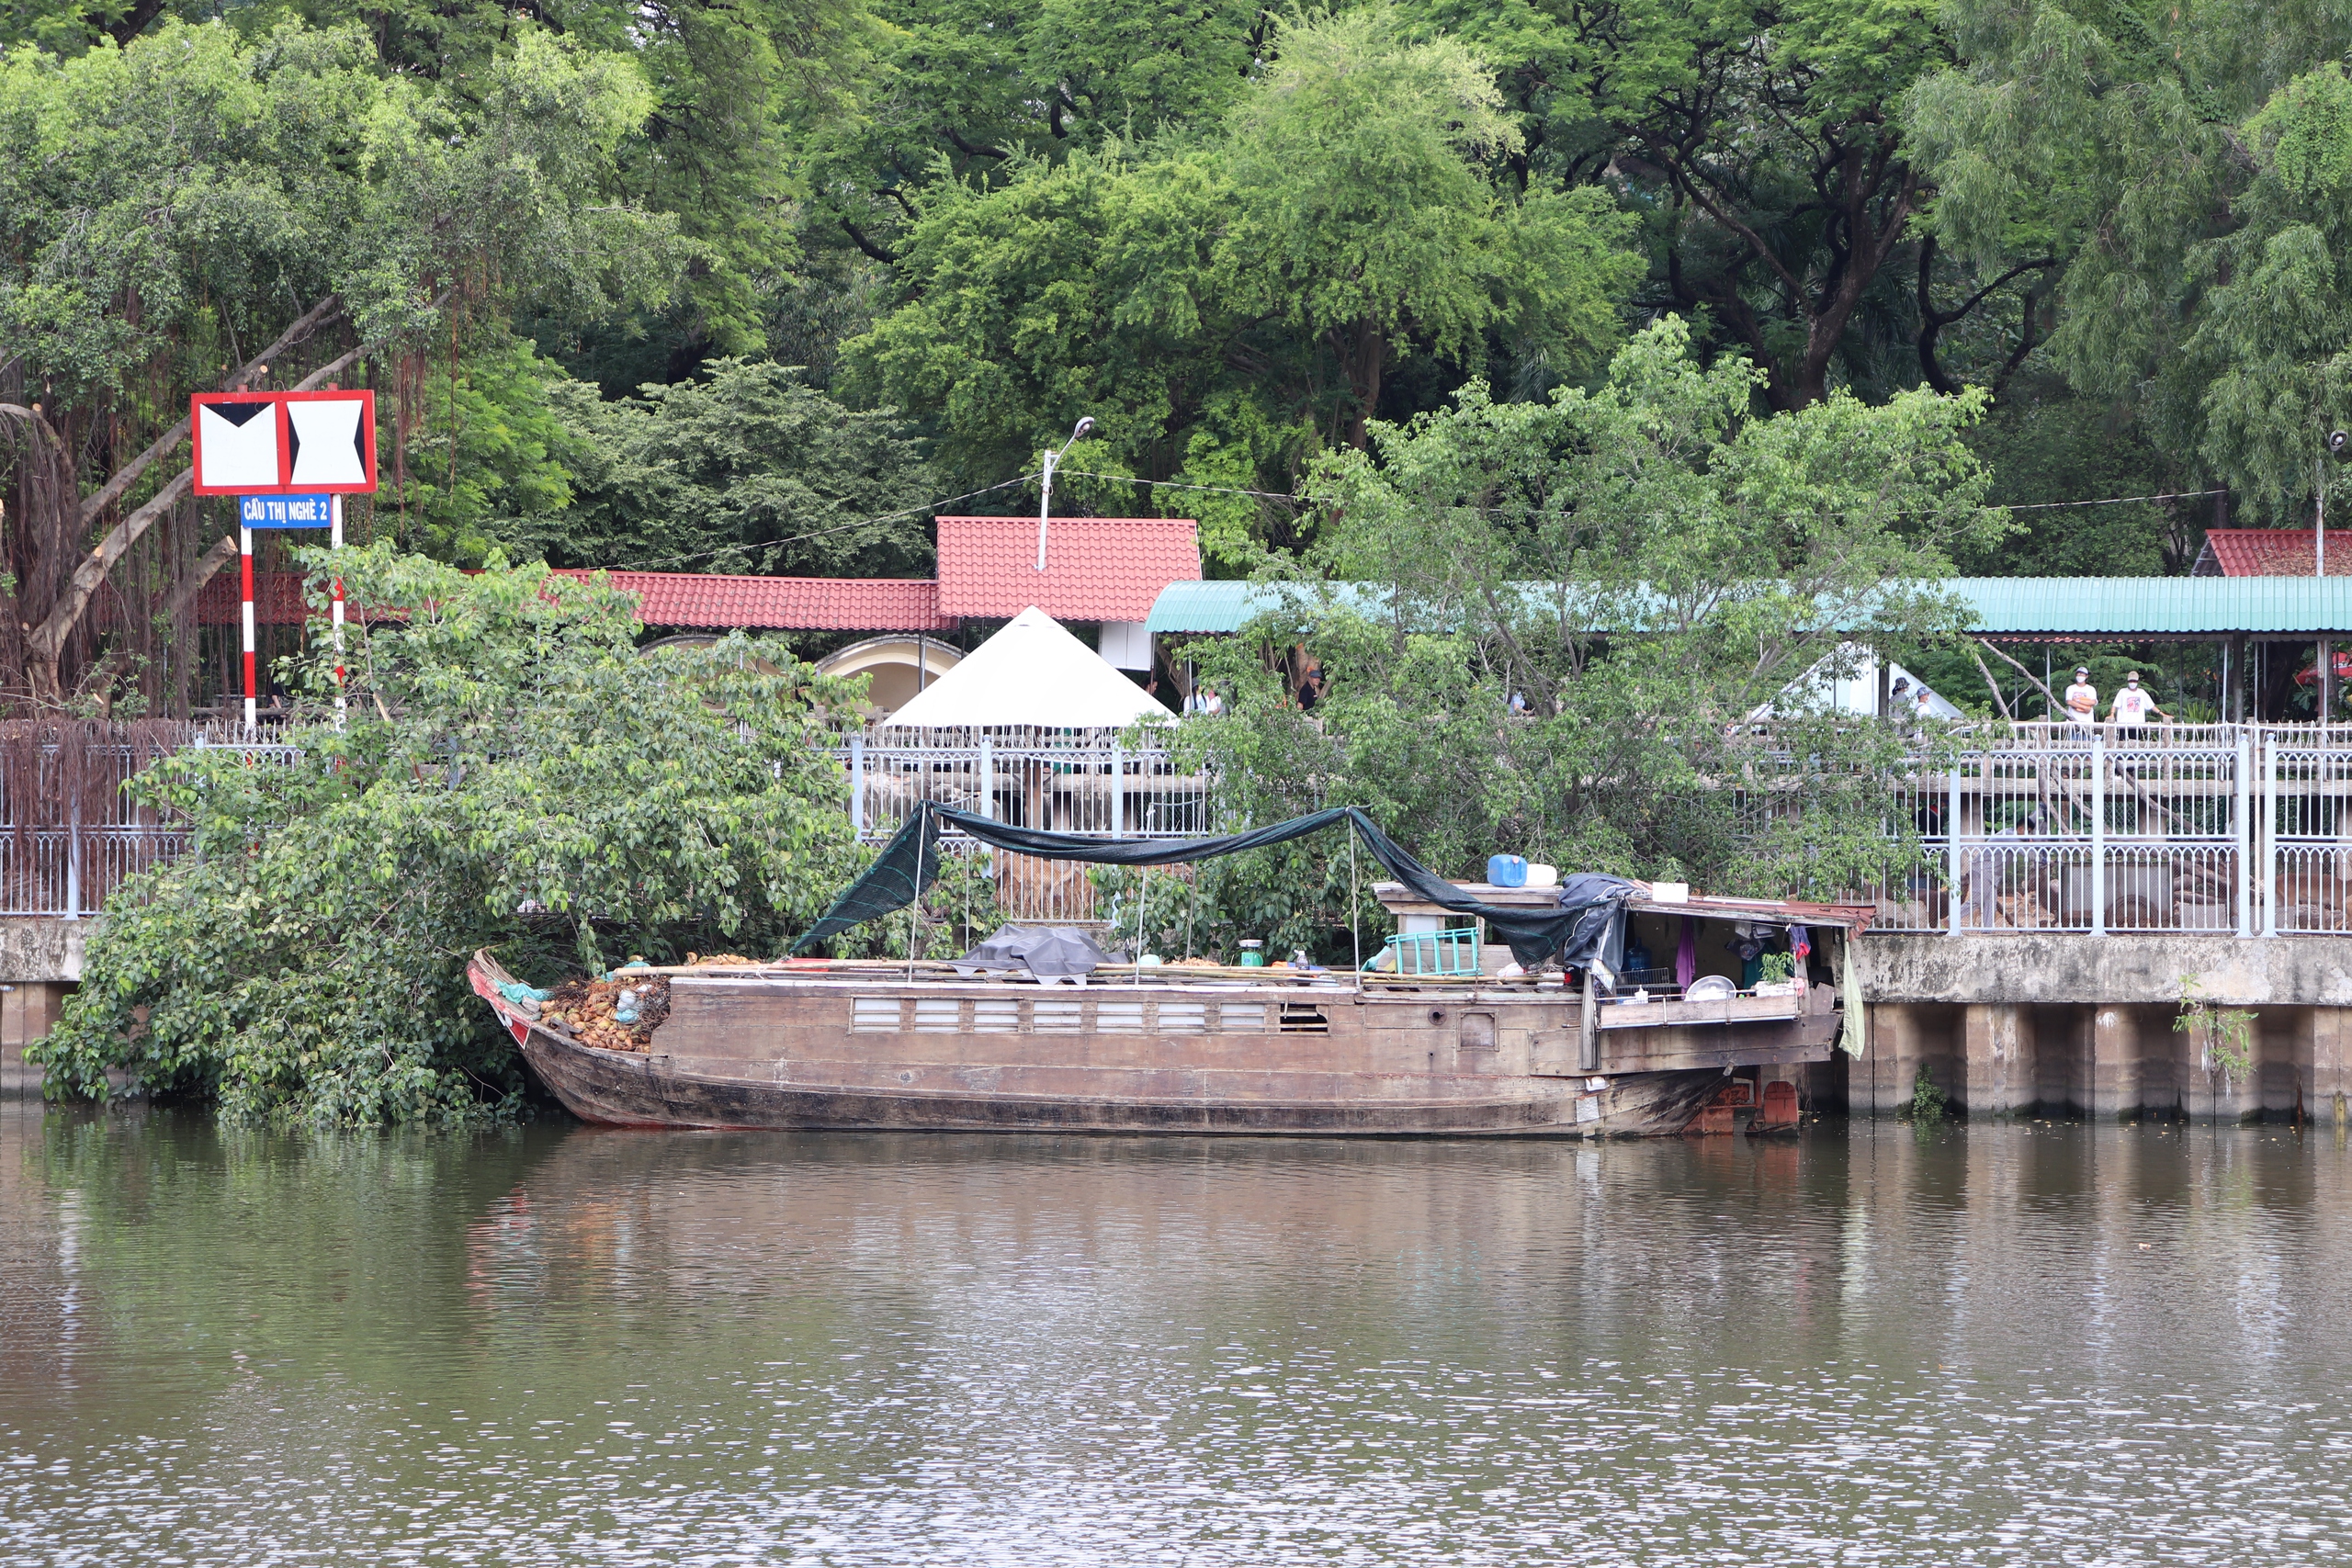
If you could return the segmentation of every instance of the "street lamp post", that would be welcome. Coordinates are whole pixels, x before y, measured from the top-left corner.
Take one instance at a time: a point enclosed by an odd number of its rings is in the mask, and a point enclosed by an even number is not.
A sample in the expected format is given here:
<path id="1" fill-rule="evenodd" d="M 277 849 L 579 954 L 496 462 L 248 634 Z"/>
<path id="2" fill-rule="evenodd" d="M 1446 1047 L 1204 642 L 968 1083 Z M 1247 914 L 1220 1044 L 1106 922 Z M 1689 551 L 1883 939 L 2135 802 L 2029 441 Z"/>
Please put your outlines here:
<path id="1" fill-rule="evenodd" d="M 2340 462 L 2352 460 L 2352 433 L 2337 430 L 2330 432 L 2324 441 L 2324 454 L 2317 465 L 2315 501 L 2315 577 L 2323 581 L 2327 574 L 2325 561 L 2325 483 L 2329 457 Z M 2335 685 L 2332 646 L 2324 635 L 2317 644 L 2317 671 L 2318 720 L 2324 728 L 2332 719 Z"/>
<path id="2" fill-rule="evenodd" d="M 1041 574 L 1046 569 L 1047 525 L 1050 510 L 1051 485 L 1055 468 L 1069 449 L 1091 431 L 1095 423 L 1090 415 L 1079 420 L 1069 441 L 1058 450 L 1048 449 L 1044 452 L 1039 528 L 1035 570 Z"/>

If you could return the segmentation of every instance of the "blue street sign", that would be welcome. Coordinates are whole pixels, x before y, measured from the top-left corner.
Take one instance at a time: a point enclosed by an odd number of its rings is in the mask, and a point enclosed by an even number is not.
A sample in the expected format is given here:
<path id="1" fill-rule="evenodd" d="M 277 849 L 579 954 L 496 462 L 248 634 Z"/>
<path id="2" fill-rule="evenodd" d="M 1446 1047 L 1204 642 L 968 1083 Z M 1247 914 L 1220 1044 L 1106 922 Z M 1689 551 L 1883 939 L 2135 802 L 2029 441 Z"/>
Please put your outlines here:
<path id="1" fill-rule="evenodd" d="M 238 499 L 240 522 L 243 527 L 257 529 L 323 528 L 332 525 L 332 497 L 327 494 L 241 495 Z"/>

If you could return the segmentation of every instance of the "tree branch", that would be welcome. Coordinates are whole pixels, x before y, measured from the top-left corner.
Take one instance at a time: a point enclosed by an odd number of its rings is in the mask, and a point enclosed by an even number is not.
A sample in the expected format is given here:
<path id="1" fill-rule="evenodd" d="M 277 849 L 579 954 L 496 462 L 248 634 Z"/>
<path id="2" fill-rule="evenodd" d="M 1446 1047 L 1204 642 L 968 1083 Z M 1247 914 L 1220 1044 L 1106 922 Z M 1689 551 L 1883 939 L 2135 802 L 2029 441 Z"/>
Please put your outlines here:
<path id="1" fill-rule="evenodd" d="M 2049 712 L 2054 716 L 2064 710 L 2064 705 L 2051 690 L 2025 666 L 1989 641 L 1980 637 L 1973 640 L 2014 668 L 2033 686 L 2044 695 L 2050 705 Z"/>
<path id="2" fill-rule="evenodd" d="M 1781 263 L 1760 234 L 1714 202 L 1700 186 L 1675 151 L 1663 148 L 1654 137 L 1645 136 L 1645 141 L 1677 184 L 1703 210 L 1716 221 L 1743 239 L 1756 256 L 1769 266 L 1802 306 L 1804 292 L 1800 279 Z"/>
<path id="3" fill-rule="evenodd" d="M 941 126 L 941 134 L 959 151 L 968 157 L 984 157 L 1000 160 L 1008 159 L 1012 155 L 1001 149 L 984 143 L 976 144 L 967 141 L 952 127 Z"/>
<path id="4" fill-rule="evenodd" d="M 1941 328 L 1964 318 L 1997 290 L 2028 273 L 2057 266 L 2057 257 L 2047 256 L 2018 264 L 1976 291 L 1953 311 L 1937 311 L 1930 298 L 1930 278 L 1938 243 L 1931 233 L 1922 240 L 1917 294 L 1922 322 L 1917 345 L 1923 371 L 1934 390 L 1948 395 L 1956 394 L 1963 385 L 1942 367 L 1936 355 Z M 2026 320 L 2018 350 L 2008 357 L 1993 383 L 1996 396 L 2032 348 L 2031 310 L 2032 294 L 2028 291 Z"/>
<path id="5" fill-rule="evenodd" d="M 1973 647 L 1970 650 L 1972 659 L 1992 694 L 1997 710 L 2004 720 L 2014 722 L 2014 717 L 1998 685 L 1980 654 Z"/>
<path id="6" fill-rule="evenodd" d="M 99 585 L 121 556 L 193 486 L 194 469 L 186 467 L 153 496 L 117 524 L 77 566 L 64 592 L 42 624 L 27 636 L 28 653 L 52 661 Z M 312 390 L 379 345 L 373 341 L 357 346 L 305 377 L 292 390 Z M 427 310 L 437 313 L 455 296 L 454 284 L 435 299 Z M 248 363 L 256 366 L 278 350 L 275 345 Z M 291 327 L 281 344 L 296 341 Z M 242 385 L 244 372 L 236 380 Z"/>
<path id="7" fill-rule="evenodd" d="M 900 259 L 899 254 L 876 244 L 869 239 L 846 216 L 838 220 L 840 225 L 857 248 L 870 258 L 887 265 L 895 264 Z"/>
<path id="8" fill-rule="evenodd" d="M 170 591 L 162 608 L 166 624 L 176 625 L 188 611 L 210 579 L 239 555 L 239 540 L 235 535 L 224 535 L 215 545 L 194 563 L 187 576 Z"/>
<path id="9" fill-rule="evenodd" d="M 124 494 L 146 469 L 188 436 L 191 420 L 185 414 L 148 447 L 116 472 L 107 483 L 80 504 L 80 522 L 85 528 Z M 275 342 L 247 361 L 218 385 L 220 391 L 242 391 L 262 367 L 310 336 L 316 329 L 344 310 L 339 297 L 332 293 L 291 324 Z"/>

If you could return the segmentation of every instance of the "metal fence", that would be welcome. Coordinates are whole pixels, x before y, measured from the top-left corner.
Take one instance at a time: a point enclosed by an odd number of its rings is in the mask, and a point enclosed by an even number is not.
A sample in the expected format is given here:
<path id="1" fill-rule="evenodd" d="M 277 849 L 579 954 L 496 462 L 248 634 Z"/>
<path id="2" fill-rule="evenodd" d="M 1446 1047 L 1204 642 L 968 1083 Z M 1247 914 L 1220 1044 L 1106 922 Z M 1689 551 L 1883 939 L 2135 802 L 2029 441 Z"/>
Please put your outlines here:
<path id="1" fill-rule="evenodd" d="M 215 749 L 236 755 L 251 766 L 288 766 L 300 753 L 290 745 L 241 739 L 242 727 L 148 722 L 137 740 L 83 745 L 78 760 L 89 788 L 70 788 L 59 775 L 60 747 L 54 741 L 40 746 L 40 767 L 18 783 L 19 800 L 0 782 L 0 915 L 80 916 L 96 913 L 123 881 L 156 864 L 175 859 L 189 848 L 190 835 L 177 822 L 163 820 L 122 787 L 130 778 L 176 749 Z"/>
<path id="2" fill-rule="evenodd" d="M 2119 731 L 2057 724 L 1958 753 L 1948 767 L 1912 776 L 1905 800 L 1922 851 L 1864 894 L 1878 906 L 1877 930 L 1921 931 L 2199 932 L 2239 936 L 2352 932 L 2352 731 L 2310 728 L 2161 727 Z"/>
<path id="3" fill-rule="evenodd" d="M 1878 931 L 1966 932 L 2202 932 L 2242 935 L 2352 933 L 2352 729 L 2306 727 L 2165 726 L 2122 731 L 2060 723 L 1962 733 L 1950 761 L 1918 768 L 1898 784 L 1893 810 L 1918 848 L 1852 897 L 1876 905 Z M 1167 746 L 1111 730 L 877 731 L 854 738 L 838 750 L 853 826 L 870 843 L 888 839 L 926 799 L 1010 823 L 1110 839 L 1194 837 L 1216 830 L 1213 778 L 1181 762 Z M 186 851 L 186 834 L 124 807 L 85 825 L 42 820 L 18 829 L 0 817 L 0 915 L 92 913 L 126 876 Z M 1087 866 L 995 852 L 987 862 L 1003 909 L 1021 920 L 1089 920 L 1107 916 Z M 298 754 L 284 744 L 233 744 L 255 766 L 286 763 Z M 963 834 L 945 834 L 942 851 L 964 858 L 983 848 Z M 125 749 L 119 765 L 125 779 L 157 753 Z M 187 744 L 219 745 L 215 734 L 195 731 Z"/>
<path id="4" fill-rule="evenodd" d="M 2352 729 L 2306 727 L 2155 726 L 2125 730 L 2061 722 L 1962 731 L 1949 763 L 1914 773 L 1899 784 L 1894 803 L 1919 848 L 1855 896 L 1877 906 L 1876 930 L 1906 931 L 2272 934 L 2352 933 Z M 870 841 L 887 839 L 925 798 L 1014 823 L 1111 838 L 1191 836 L 1213 830 L 1213 780 L 1181 767 L 1164 748 L 1129 743 L 1114 732 L 944 732 L 910 737 L 881 730 L 842 750 L 856 829 Z M 1098 912 L 1084 868 L 1001 854 L 994 859 L 1001 897 L 1023 919 L 1091 919 Z M 978 846 L 951 833 L 943 847 L 967 854 Z"/>
<path id="5" fill-rule="evenodd" d="M 1184 770 L 1165 747 L 1127 744 L 1117 731 L 1025 732 L 950 737 L 945 744 L 857 737 L 837 753 L 848 772 L 851 818 L 861 837 L 878 841 L 895 834 L 921 802 L 929 800 L 1018 826 L 1114 839 L 1195 837 L 1210 831 L 1210 788 L 1206 775 Z"/>

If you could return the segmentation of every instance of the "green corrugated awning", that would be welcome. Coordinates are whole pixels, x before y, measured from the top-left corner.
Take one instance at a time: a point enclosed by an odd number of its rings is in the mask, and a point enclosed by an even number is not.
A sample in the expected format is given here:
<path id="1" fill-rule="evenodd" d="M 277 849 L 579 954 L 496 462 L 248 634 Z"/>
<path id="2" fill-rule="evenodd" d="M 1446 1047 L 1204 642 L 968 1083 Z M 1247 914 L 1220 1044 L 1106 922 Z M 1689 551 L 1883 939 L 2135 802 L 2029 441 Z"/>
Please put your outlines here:
<path id="1" fill-rule="evenodd" d="M 1973 608 L 1973 628 L 1983 635 L 2032 640 L 2037 634 L 2052 638 L 2218 638 L 2236 635 L 2270 636 L 2332 634 L 2352 631 L 2352 578 L 1961 578 L 1947 584 Z"/>
<path id="2" fill-rule="evenodd" d="M 2209 639 L 2241 635 L 2269 637 L 2352 633 L 2352 578 L 1958 578 L 1943 584 L 1971 608 L 1971 627 L 1981 635 L 2021 640 L 2178 638 Z M 1235 581 L 1179 581 L 1161 591 L 1146 624 L 1152 634 L 1192 635 L 1230 634 L 1281 602 L 1281 588 Z M 1339 584 L 1343 602 L 1367 605 L 1380 591 L 1373 584 Z"/>
<path id="3" fill-rule="evenodd" d="M 1190 581 L 1170 582 L 1157 597 L 1146 623 L 1149 634 L 1195 635 L 1233 633 L 1256 616 L 1281 605 L 1286 593 L 1313 596 L 1328 587 L 1341 604 L 1361 611 L 1375 607 L 1386 595 L 1378 585 L 1357 583 L 1301 584 L 1292 588 L 1239 581 Z"/>

